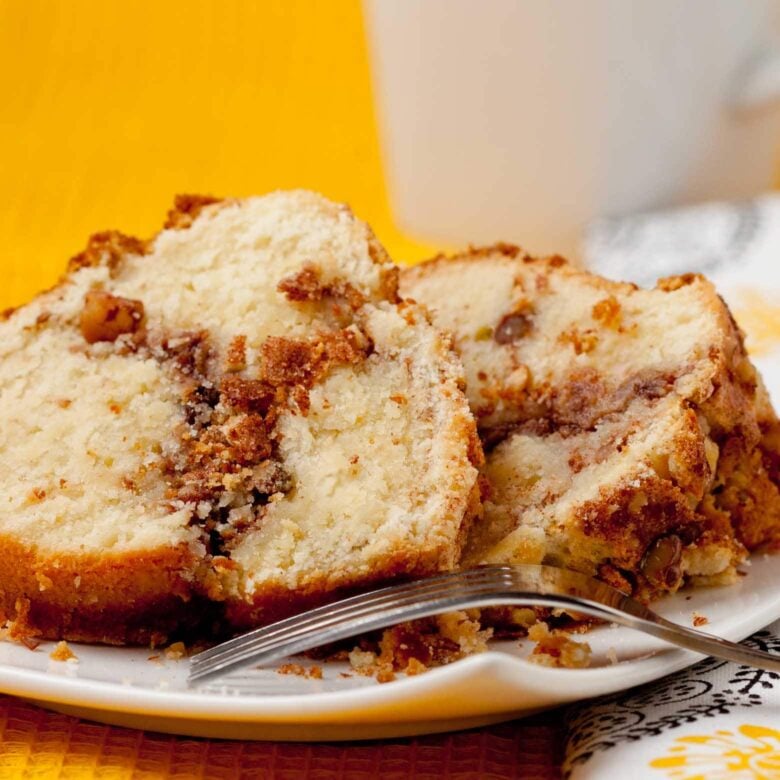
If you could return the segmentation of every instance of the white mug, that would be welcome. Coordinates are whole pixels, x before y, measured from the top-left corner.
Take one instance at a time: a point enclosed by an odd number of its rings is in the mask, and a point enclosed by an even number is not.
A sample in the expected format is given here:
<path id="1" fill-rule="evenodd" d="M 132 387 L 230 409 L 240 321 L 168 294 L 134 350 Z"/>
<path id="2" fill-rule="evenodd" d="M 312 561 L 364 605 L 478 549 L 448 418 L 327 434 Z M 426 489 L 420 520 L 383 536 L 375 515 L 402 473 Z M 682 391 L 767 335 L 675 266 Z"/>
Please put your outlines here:
<path id="1" fill-rule="evenodd" d="M 582 228 L 593 218 L 709 199 L 749 196 L 769 187 L 775 174 L 780 141 L 780 112 L 775 107 L 780 88 L 780 56 L 772 33 L 780 15 L 780 0 L 364 0 L 388 187 L 396 220 L 410 235 L 449 245 L 509 240 L 536 252 L 576 252 Z"/>

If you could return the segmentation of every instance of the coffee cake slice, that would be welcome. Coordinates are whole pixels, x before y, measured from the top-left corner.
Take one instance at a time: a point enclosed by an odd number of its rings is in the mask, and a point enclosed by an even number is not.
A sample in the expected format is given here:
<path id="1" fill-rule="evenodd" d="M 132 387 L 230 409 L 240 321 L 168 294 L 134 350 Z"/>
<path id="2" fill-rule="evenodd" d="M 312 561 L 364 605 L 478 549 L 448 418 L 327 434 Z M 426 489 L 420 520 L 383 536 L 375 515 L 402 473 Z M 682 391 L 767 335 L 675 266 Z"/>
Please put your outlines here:
<path id="1" fill-rule="evenodd" d="M 468 397 L 488 453 L 485 471 L 492 492 L 485 505 L 485 520 L 473 529 L 465 561 L 546 561 L 592 573 L 647 596 L 675 589 L 686 581 L 730 582 L 747 551 L 776 541 L 780 522 L 778 422 L 761 381 L 744 350 L 742 334 L 709 281 L 695 275 L 663 279 L 652 291 L 610 281 L 574 268 L 558 257 L 535 259 L 513 246 L 499 245 L 429 262 L 402 271 L 401 294 L 429 306 L 438 325 L 450 333 L 465 365 Z"/>
<path id="2" fill-rule="evenodd" d="M 401 575 L 426 574 L 455 566 L 470 519 L 480 506 L 476 484 L 481 449 L 462 388 L 462 370 L 449 345 L 416 306 L 396 302 L 397 272 L 368 228 L 345 208 L 310 192 L 281 192 L 244 200 L 180 197 L 162 232 L 148 242 L 111 232 L 94 235 L 58 286 L 6 316 L 0 326 L 0 558 L 0 611 L 18 634 L 118 643 L 161 641 L 173 631 L 261 622 L 345 590 Z"/>

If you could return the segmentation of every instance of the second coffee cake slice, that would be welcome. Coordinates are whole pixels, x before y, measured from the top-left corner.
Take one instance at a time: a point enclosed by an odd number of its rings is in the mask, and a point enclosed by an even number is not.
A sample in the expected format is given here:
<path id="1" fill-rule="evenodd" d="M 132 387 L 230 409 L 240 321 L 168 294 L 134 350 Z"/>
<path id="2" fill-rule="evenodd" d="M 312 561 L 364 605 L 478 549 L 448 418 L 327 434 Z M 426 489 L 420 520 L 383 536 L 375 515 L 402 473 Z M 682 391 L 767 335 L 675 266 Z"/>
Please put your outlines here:
<path id="1" fill-rule="evenodd" d="M 466 562 L 492 561 L 547 562 L 596 574 L 624 589 L 648 596 L 674 590 L 685 582 L 730 582 L 747 551 L 775 541 L 780 530 L 780 432 L 763 384 L 744 349 L 743 338 L 728 309 L 707 279 L 693 275 L 664 279 L 651 291 L 611 281 L 577 270 L 558 257 L 534 259 L 513 246 L 501 245 L 429 262 L 402 272 L 401 294 L 429 306 L 438 325 L 452 334 L 467 373 L 467 393 L 485 442 L 490 493 L 485 503 L 485 519 L 473 528 Z"/>

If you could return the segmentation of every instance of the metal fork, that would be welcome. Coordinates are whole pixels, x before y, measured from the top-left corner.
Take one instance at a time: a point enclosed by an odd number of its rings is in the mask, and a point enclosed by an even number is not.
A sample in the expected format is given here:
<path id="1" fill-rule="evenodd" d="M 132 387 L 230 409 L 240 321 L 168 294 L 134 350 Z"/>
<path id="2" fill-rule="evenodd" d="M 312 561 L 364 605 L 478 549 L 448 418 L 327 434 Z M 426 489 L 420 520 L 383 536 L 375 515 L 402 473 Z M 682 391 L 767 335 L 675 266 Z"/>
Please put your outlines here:
<path id="1" fill-rule="evenodd" d="M 289 656 L 323 645 L 407 621 L 455 610 L 496 606 L 541 606 L 572 610 L 638 630 L 692 651 L 772 671 L 780 671 L 780 657 L 672 623 L 623 593 L 583 574 L 550 566 L 520 564 L 485 566 L 395 585 L 341 600 L 249 632 L 204 651 L 191 659 L 189 684 L 196 685 L 245 667 L 271 664 Z"/>

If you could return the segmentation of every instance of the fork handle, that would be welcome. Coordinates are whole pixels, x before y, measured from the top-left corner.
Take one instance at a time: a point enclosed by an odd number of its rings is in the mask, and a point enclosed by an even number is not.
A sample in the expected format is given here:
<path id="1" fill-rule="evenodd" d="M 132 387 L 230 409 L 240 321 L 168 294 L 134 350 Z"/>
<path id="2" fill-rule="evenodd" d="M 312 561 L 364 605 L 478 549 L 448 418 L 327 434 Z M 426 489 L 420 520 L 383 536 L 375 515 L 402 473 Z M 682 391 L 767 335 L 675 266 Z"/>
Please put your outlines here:
<path id="1" fill-rule="evenodd" d="M 780 671 L 780 656 L 753 648 L 680 625 L 667 620 L 628 596 L 624 596 L 618 607 L 599 604 L 598 609 L 609 614 L 611 620 L 624 626 L 642 631 L 680 647 L 702 654 L 770 671 Z"/>

